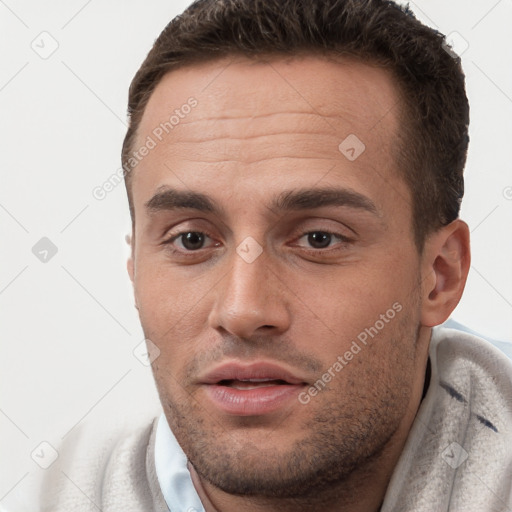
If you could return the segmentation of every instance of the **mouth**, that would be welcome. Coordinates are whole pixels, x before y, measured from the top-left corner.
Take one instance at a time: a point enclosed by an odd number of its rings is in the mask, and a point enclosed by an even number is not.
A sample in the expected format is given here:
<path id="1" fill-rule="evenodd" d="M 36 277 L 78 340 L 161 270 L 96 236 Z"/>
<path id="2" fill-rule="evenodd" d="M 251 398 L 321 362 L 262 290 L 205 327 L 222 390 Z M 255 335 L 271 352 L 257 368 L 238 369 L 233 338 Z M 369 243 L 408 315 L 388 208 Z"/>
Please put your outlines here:
<path id="1" fill-rule="evenodd" d="M 279 411 L 291 404 L 293 399 L 297 400 L 298 395 L 306 384 L 305 380 L 282 367 L 276 364 L 263 362 L 247 364 L 232 362 L 221 365 L 214 369 L 204 377 L 201 381 L 210 402 L 219 412 L 237 416 L 258 416 Z"/>
<path id="2" fill-rule="evenodd" d="M 278 379 L 249 379 L 245 380 L 229 379 L 225 379 L 218 382 L 218 386 L 224 386 L 240 390 L 247 390 L 256 389 L 264 387 L 277 386 L 290 384 L 284 380 Z"/>

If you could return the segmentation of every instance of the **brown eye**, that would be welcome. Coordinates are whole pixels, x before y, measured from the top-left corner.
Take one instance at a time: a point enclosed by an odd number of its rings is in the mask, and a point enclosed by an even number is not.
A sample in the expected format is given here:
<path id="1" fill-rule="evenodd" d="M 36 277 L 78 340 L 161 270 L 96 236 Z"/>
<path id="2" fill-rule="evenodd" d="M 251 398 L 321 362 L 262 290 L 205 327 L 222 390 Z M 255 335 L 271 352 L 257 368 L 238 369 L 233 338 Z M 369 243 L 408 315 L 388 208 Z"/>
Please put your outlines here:
<path id="1" fill-rule="evenodd" d="M 319 232 L 312 232 L 307 235 L 307 240 L 311 247 L 318 249 L 324 248 L 329 246 L 332 240 L 332 234 L 325 232 L 317 231 Z"/>
<path id="2" fill-rule="evenodd" d="M 200 232 L 187 232 L 180 234 L 177 238 L 177 240 L 180 240 L 183 248 L 192 251 L 197 250 L 202 248 L 205 242 L 206 235 Z"/>
<path id="3" fill-rule="evenodd" d="M 350 241 L 348 238 L 340 234 L 333 233 L 326 231 L 311 231 L 303 234 L 298 240 L 303 242 L 298 245 L 305 248 L 310 248 L 318 250 L 325 249 L 329 249 L 336 245 L 344 244 Z"/>

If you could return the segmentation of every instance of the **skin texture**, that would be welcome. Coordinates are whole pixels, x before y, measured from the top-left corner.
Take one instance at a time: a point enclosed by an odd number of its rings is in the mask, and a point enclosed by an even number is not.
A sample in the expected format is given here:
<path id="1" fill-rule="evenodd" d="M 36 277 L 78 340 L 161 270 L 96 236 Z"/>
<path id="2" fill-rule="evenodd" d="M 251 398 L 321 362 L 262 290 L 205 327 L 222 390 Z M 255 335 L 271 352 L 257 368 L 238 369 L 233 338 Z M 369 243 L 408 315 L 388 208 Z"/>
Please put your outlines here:
<path id="1" fill-rule="evenodd" d="M 143 158 L 132 173 L 135 216 L 129 272 L 144 334 L 161 352 L 151 365 L 165 414 L 211 504 L 206 506 L 224 511 L 317 510 L 319 506 L 352 512 L 378 510 L 422 397 L 431 327 L 445 321 L 460 299 L 469 267 L 469 236 L 466 224 L 458 220 L 430 235 L 420 255 L 413 241 L 411 195 L 395 166 L 393 143 L 401 128 L 397 109 L 400 99 L 393 79 L 385 70 L 349 60 L 329 61 L 313 56 L 253 61 L 238 57 L 186 67 L 167 74 L 151 96 L 138 131 L 137 147 L 192 96 L 198 104 Z M 346 353 L 361 332 L 377 323 L 395 303 L 401 309 L 306 405 L 294 398 L 273 413 L 256 416 L 229 415 L 217 408 L 208 397 L 201 379 L 222 361 L 275 362 L 303 381 L 306 391 Z M 278 209 L 275 199 L 287 192 L 341 189 L 363 196 L 374 211 L 353 204 L 316 206 L 310 203 L 307 209 Z M 192 208 L 148 209 L 145 204 L 165 188 L 207 195 L 217 211 L 205 211 Z M 366 149 L 352 162 L 337 147 L 350 134 L 355 134 Z M 235 250 L 248 237 L 253 237 L 263 252 L 249 264 Z M 204 232 L 204 244 L 190 247 L 179 233 Z M 327 243 L 320 247 L 310 233 Z"/>

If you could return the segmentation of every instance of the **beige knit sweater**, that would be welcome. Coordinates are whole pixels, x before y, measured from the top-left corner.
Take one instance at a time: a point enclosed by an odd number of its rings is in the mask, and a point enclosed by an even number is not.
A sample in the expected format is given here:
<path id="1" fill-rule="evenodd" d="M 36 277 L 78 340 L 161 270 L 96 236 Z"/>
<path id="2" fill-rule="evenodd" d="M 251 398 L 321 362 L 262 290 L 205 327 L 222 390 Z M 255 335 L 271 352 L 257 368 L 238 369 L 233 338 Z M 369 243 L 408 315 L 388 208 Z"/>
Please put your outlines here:
<path id="1" fill-rule="evenodd" d="M 488 343 L 471 335 L 451 329 L 435 329 L 430 345 L 431 379 L 427 394 L 423 400 L 401 456 L 392 476 L 382 507 L 382 512 L 485 512 L 512 511 L 512 363 L 497 349 Z M 154 420 L 141 427 L 101 434 L 83 427 L 62 445 L 59 459 L 49 470 L 41 498 L 41 510 L 51 512 L 132 512 L 169 511 L 156 476 L 154 451 L 156 424 Z"/>

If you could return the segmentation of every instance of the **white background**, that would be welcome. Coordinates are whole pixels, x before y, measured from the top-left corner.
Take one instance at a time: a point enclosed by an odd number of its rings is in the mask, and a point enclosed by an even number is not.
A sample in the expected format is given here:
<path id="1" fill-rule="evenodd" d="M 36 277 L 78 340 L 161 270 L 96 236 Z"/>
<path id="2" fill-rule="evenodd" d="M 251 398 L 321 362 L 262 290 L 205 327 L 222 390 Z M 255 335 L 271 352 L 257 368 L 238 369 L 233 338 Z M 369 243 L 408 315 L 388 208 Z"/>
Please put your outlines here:
<path id="1" fill-rule="evenodd" d="M 0 504 L 10 511 L 9 504 L 19 499 L 43 471 L 29 455 L 44 440 L 57 447 L 65 435 L 80 422 L 153 410 L 158 404 L 150 371 L 132 353 L 143 339 L 126 270 L 127 248 L 123 240 L 130 227 L 124 185 L 119 185 L 100 202 L 91 193 L 119 169 L 121 144 L 126 130 L 125 114 L 128 85 L 161 29 L 189 2 L 121 0 L 107 2 L 75 0 L 45 2 L 0 0 L 0 127 L 1 154 L 0 222 L 2 233 L 0 248 L 0 322 L 2 335 L 0 425 L 2 445 L 0 491 Z M 464 49 L 464 39 L 469 45 L 462 55 L 471 107 L 471 140 L 466 175 L 466 193 L 461 214 L 472 230 L 473 263 L 465 295 L 452 318 L 494 338 L 512 342 L 512 174 L 510 164 L 512 137 L 512 0 L 419 1 L 411 5 L 421 20 L 447 34 L 457 31 L 456 49 Z M 43 237 L 48 237 L 59 250 L 46 264 L 36 258 L 31 248 Z M 58 44 L 57 50 L 45 60 L 34 51 L 31 44 L 50 49 L 53 38 Z"/>

